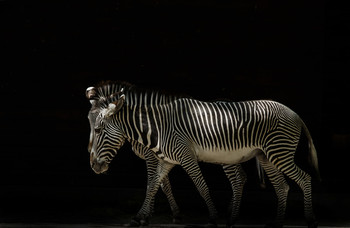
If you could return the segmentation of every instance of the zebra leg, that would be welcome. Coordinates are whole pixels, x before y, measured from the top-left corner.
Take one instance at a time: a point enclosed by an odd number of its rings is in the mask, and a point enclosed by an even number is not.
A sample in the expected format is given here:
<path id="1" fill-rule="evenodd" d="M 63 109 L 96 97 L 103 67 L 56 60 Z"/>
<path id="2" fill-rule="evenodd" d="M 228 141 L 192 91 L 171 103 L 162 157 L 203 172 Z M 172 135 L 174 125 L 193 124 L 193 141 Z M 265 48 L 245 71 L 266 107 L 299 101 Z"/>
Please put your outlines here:
<path id="1" fill-rule="evenodd" d="M 152 207 L 152 203 L 161 183 L 163 180 L 174 166 L 174 164 L 171 164 L 163 161 L 159 161 L 157 166 L 157 170 L 155 175 L 151 178 L 150 184 L 147 189 L 146 197 L 143 204 L 141 208 L 137 214 L 133 219 L 134 222 L 139 224 L 132 224 L 135 225 L 148 225 L 148 219 L 151 214 Z"/>
<path id="2" fill-rule="evenodd" d="M 270 224 L 265 227 L 282 227 L 285 215 L 286 207 L 287 203 L 287 199 L 289 188 L 289 186 L 286 181 L 283 174 L 270 162 L 267 159 L 265 155 L 262 154 L 257 157 L 260 163 L 260 164 L 264 169 L 267 175 L 275 190 L 277 196 L 278 204 L 277 211 L 277 215 L 273 224 Z"/>
<path id="3" fill-rule="evenodd" d="M 233 193 L 232 199 L 230 204 L 229 211 L 230 216 L 227 223 L 227 227 L 233 227 L 237 219 L 239 212 L 242 195 L 244 185 L 246 182 L 246 175 L 240 164 L 236 164 L 238 165 L 223 165 L 223 168 L 227 177 L 230 181 Z"/>
<path id="4" fill-rule="evenodd" d="M 147 170 L 147 188 L 149 188 L 151 180 L 156 173 L 157 167 L 159 161 L 158 160 L 152 151 L 142 145 L 138 143 L 133 142 L 132 144 L 132 148 L 135 154 L 141 158 L 141 159 L 146 160 Z M 169 183 L 168 177 L 165 177 L 164 180 L 161 185 L 163 191 L 167 197 L 168 200 L 173 214 L 173 221 L 176 222 L 176 220 L 179 215 L 179 209 L 177 204 L 172 193 L 170 182 Z M 154 210 L 154 208 L 155 196 L 150 203 L 151 204 L 151 208 L 149 217 L 153 214 Z M 139 222 L 131 220 L 131 224 L 135 223 L 136 224 Z"/>
<path id="5" fill-rule="evenodd" d="M 162 181 L 160 186 L 162 190 L 166 196 L 170 205 L 173 214 L 173 218 L 174 224 L 179 217 L 179 215 L 180 211 L 178 206 L 173 195 L 170 182 L 168 176 L 165 176 L 163 181 Z M 149 151 L 145 153 L 147 168 L 148 177 L 147 186 L 149 186 L 151 180 L 156 173 L 157 171 L 157 166 L 159 161 L 155 156 L 153 152 Z M 153 214 L 154 210 L 154 207 L 155 197 L 154 197 L 151 202 L 151 215 L 150 213 L 149 217 Z"/>
<path id="6" fill-rule="evenodd" d="M 179 208 L 176 202 L 172 192 L 170 181 L 168 176 L 165 176 L 161 184 L 162 191 L 164 192 L 167 198 L 171 208 L 173 215 L 173 223 L 177 223 L 180 218 L 179 216 L 180 212 Z"/>
<path id="7" fill-rule="evenodd" d="M 149 190 L 152 178 L 156 175 L 157 171 L 158 159 L 152 154 L 154 153 L 148 153 L 144 151 L 143 152 L 143 157 L 142 158 L 146 160 L 147 174 L 147 188 L 145 200 L 145 202 L 149 193 Z M 148 222 L 149 221 L 141 220 L 136 216 L 131 219 L 130 226 L 135 226 L 146 225 Z M 150 199 L 150 207 L 149 214 L 142 216 L 149 218 L 153 214 L 154 210 L 155 197 L 154 197 Z M 136 151 L 141 151 L 139 150 L 133 150 Z"/>
<path id="8" fill-rule="evenodd" d="M 311 176 L 299 168 L 294 162 L 295 161 L 291 161 L 290 164 L 289 164 L 282 169 L 282 172 L 297 183 L 302 190 L 304 195 L 304 215 L 308 224 L 308 228 L 314 228 L 318 227 L 318 223 L 315 218 L 313 211 L 312 204 L 312 193 L 311 180 Z"/>
<path id="9" fill-rule="evenodd" d="M 192 156 L 189 156 L 184 153 L 183 152 L 183 156 L 180 162 L 180 164 L 187 173 L 191 178 L 195 185 L 201 196 L 205 201 L 207 205 L 209 212 L 209 225 L 211 226 L 215 226 L 216 228 L 217 211 L 212 200 L 210 196 L 209 190 L 201 172 L 200 168 L 198 164 L 197 160 L 193 159 Z"/>

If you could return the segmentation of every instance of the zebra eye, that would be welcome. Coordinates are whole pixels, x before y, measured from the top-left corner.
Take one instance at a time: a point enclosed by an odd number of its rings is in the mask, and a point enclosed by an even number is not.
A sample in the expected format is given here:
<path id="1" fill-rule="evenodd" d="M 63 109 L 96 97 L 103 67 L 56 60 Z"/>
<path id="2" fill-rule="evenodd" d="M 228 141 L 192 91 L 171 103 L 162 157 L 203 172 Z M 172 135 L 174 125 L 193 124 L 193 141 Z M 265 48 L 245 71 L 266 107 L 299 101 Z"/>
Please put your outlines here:
<path id="1" fill-rule="evenodd" d="M 101 132 L 101 128 L 95 128 L 95 132 L 96 134 L 100 134 Z"/>

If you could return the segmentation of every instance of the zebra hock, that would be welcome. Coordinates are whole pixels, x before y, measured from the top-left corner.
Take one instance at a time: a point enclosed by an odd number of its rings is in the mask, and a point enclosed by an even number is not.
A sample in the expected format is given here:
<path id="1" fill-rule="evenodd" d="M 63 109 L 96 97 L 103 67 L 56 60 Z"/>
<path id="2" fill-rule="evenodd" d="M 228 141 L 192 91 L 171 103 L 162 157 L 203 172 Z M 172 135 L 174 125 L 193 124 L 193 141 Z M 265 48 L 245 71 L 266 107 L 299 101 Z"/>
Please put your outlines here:
<path id="1" fill-rule="evenodd" d="M 109 81 L 107 82 L 102 82 L 99 87 L 89 87 L 86 92 L 86 96 L 90 101 L 92 105 L 88 115 L 91 130 L 88 150 L 91 151 L 94 133 L 93 127 L 94 128 L 97 115 L 100 110 L 100 103 L 111 97 L 115 96 L 126 86 L 130 87 L 129 84 L 122 85 L 122 84 Z M 230 222 L 232 225 L 238 216 L 242 193 L 244 184 L 246 180 L 246 176 L 240 165 L 223 165 L 223 168 L 231 184 L 233 192 L 233 196 L 230 207 Z M 157 159 L 150 150 L 141 144 L 135 141 L 131 141 L 132 147 L 135 154 L 146 161 L 147 165 L 148 181 L 148 186 L 153 175 L 156 175 Z M 165 179 L 161 185 L 163 191 L 166 195 L 172 209 L 174 218 L 173 221 L 176 222 L 178 216 L 179 210 L 172 193 L 170 183 L 166 176 Z M 156 94 L 154 100 L 159 104 L 165 104 L 178 98 L 179 97 L 161 94 L 158 92 L 152 92 Z M 140 210 L 143 214 L 141 219 L 136 217 L 131 221 L 131 225 L 144 225 L 149 224 L 147 220 L 143 219 L 151 216 L 153 211 L 149 212 Z M 152 199 L 151 208 L 154 206 L 154 199 Z"/>
<path id="2" fill-rule="evenodd" d="M 281 227 L 285 211 L 285 205 L 288 188 L 283 174 L 295 181 L 302 188 L 304 195 L 304 213 L 310 227 L 318 227 L 312 210 L 311 189 L 311 177 L 297 166 L 294 162 L 294 153 L 303 129 L 309 141 L 311 162 L 314 167 L 318 171 L 317 155 L 310 135 L 304 123 L 297 114 L 282 104 L 272 101 L 222 102 L 203 102 L 192 99 L 179 99 L 166 105 L 144 106 L 137 106 L 137 95 L 127 91 L 119 99 L 107 103 L 97 118 L 95 129 L 101 129 L 100 133 L 95 138 L 92 151 L 92 156 L 104 154 L 116 153 L 117 148 L 127 140 L 136 140 L 152 150 L 162 162 L 159 162 L 157 169 L 159 174 L 155 179 L 151 193 L 155 194 L 160 182 L 175 164 L 180 164 L 191 177 L 207 204 L 211 221 L 216 219 L 216 210 L 212 202 L 206 185 L 199 168 L 198 161 L 231 165 L 240 163 L 257 156 L 264 165 L 265 170 L 276 190 L 282 188 L 286 191 L 277 191 L 280 209 L 273 227 Z"/>

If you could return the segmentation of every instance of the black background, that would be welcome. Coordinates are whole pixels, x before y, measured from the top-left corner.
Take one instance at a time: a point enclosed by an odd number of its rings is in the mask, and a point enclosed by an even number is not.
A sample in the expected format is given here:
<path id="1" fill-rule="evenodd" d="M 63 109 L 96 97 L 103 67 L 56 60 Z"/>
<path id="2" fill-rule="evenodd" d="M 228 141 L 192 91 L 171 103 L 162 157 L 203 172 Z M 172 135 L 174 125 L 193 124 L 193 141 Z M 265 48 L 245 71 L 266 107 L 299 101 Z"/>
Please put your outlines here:
<path id="1" fill-rule="evenodd" d="M 341 22 L 346 16 L 338 8 L 320 1 L 271 1 L 267 0 L 209 1 L 164 1 L 150 0 L 130 1 L 126 0 L 100 1 L 38 1 L 14 2 L 0 1 L 2 60 L 1 64 L 0 95 L 2 101 L 0 107 L 0 148 L 1 212 L 4 221 L 47 221 L 76 217 L 74 213 L 79 214 L 82 221 L 88 221 L 93 216 L 119 219 L 118 214 L 134 214 L 141 205 L 146 184 L 145 163 L 133 155 L 129 146 L 125 145 L 113 162 L 109 174 L 98 176 L 90 169 L 87 148 L 89 129 L 87 115 L 90 105 L 85 96 L 85 89 L 102 80 L 123 80 L 143 87 L 185 94 L 201 100 L 229 99 L 234 101 L 256 99 L 272 99 L 285 104 L 298 113 L 308 126 L 317 149 L 323 182 L 315 184 L 314 192 L 320 195 L 316 211 L 333 219 L 341 219 L 348 206 L 348 158 L 350 136 L 348 114 L 348 92 L 350 88 L 348 76 L 345 72 L 348 61 L 348 43 L 345 35 L 349 26 Z M 203 164 L 203 171 L 210 187 L 214 191 L 229 192 L 230 188 L 219 166 Z M 179 195 L 185 190 L 197 198 L 194 186 L 180 168 L 176 167 L 170 175 L 174 190 Z M 247 192 L 268 191 L 257 188 L 257 177 L 253 161 L 244 165 L 249 177 Z M 302 141 L 297 156 L 297 163 L 308 168 L 305 162 L 307 151 L 306 143 Z M 125 208 L 109 216 L 105 208 L 116 208 L 113 203 Z M 325 206 L 336 206 L 339 211 L 328 214 L 333 211 Z M 301 206 L 294 211 L 303 211 Z M 83 207 L 91 209 L 81 212 Z M 66 208 L 63 213 L 58 207 Z M 299 204 L 303 201 L 300 195 Z"/>

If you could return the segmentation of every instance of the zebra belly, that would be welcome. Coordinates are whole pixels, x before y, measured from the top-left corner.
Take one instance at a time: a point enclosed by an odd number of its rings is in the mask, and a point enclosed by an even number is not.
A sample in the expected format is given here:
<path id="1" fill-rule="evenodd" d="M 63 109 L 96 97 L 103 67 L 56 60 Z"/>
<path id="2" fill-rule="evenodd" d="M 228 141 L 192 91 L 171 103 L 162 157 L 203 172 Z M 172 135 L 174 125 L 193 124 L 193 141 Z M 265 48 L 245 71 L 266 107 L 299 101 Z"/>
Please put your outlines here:
<path id="1" fill-rule="evenodd" d="M 249 160 L 254 157 L 258 154 L 260 150 L 258 148 L 254 147 L 247 147 L 239 149 L 233 150 L 229 150 L 215 149 L 211 150 L 197 146 L 195 147 L 195 151 L 198 161 L 200 161 L 209 163 L 224 164 L 238 164 Z"/>

